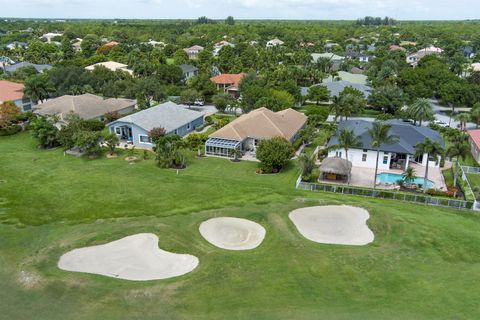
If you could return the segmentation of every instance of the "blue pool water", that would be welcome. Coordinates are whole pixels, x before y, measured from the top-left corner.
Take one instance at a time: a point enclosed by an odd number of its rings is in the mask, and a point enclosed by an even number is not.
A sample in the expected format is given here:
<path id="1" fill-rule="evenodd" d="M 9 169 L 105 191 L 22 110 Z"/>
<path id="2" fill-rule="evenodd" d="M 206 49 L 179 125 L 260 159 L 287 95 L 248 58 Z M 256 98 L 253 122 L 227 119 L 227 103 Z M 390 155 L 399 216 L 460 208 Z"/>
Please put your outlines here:
<path id="1" fill-rule="evenodd" d="M 403 176 L 400 174 L 386 173 L 382 173 L 377 175 L 377 181 L 380 183 L 385 183 L 396 184 L 398 180 L 403 180 Z M 418 185 L 423 185 L 424 183 L 424 179 L 420 177 L 416 177 L 413 182 L 414 183 Z M 434 184 L 431 180 L 427 180 L 427 188 L 433 188 Z"/>

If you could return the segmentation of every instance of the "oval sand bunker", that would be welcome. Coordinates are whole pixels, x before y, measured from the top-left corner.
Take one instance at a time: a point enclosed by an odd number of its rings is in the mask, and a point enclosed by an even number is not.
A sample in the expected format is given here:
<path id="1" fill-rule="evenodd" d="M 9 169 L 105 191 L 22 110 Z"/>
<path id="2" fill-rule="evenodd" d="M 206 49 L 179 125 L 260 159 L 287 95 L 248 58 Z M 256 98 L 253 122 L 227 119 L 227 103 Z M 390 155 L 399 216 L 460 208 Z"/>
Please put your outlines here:
<path id="1" fill-rule="evenodd" d="M 202 236 L 210 243 L 218 247 L 229 250 L 246 250 L 253 249 L 260 245 L 264 238 L 266 233 L 265 229 L 260 225 L 252 221 L 244 219 L 229 217 L 221 217 L 219 218 L 213 218 L 203 222 L 200 225 L 199 230 Z"/>
<path id="2" fill-rule="evenodd" d="M 76 249 L 68 252 L 61 257 L 58 263 L 58 267 L 62 270 L 97 274 L 121 279 L 142 281 L 163 279 L 170 278 L 186 274 L 196 268 L 199 262 L 195 256 L 184 254 L 176 254 L 159 249 L 158 244 L 158 238 L 155 234 L 145 233 L 129 236 L 106 244 Z"/>
<path id="3" fill-rule="evenodd" d="M 365 245 L 374 241 L 374 235 L 365 222 L 369 219 L 369 213 L 365 209 L 349 206 L 317 206 L 298 209 L 291 212 L 289 217 L 295 225 L 299 232 L 306 238 L 315 242 L 329 244 L 352 245 Z"/>

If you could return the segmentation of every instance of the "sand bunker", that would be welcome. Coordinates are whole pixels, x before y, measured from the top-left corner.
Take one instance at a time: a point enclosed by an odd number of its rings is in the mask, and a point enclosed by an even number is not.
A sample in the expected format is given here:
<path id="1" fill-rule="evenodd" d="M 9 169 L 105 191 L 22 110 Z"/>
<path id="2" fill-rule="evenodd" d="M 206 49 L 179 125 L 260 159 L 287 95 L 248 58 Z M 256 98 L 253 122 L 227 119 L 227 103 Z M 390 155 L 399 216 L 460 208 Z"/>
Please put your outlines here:
<path id="1" fill-rule="evenodd" d="M 218 247 L 229 250 L 246 250 L 253 249 L 260 245 L 264 238 L 266 233 L 265 229 L 260 225 L 254 222 L 244 219 L 228 217 L 222 217 L 218 218 L 213 218 L 201 223 L 199 230 L 202 236 L 210 243 Z"/>
<path id="2" fill-rule="evenodd" d="M 158 244 L 158 238 L 155 234 L 146 233 L 129 236 L 106 244 L 82 248 L 73 250 L 63 255 L 58 262 L 58 267 L 62 270 L 97 274 L 121 279 L 141 281 L 163 279 L 170 278 L 186 274 L 196 268 L 199 262 L 195 256 L 184 254 L 176 254 L 159 249 Z"/>
<path id="3" fill-rule="evenodd" d="M 289 217 L 295 225 L 300 233 L 306 238 L 315 242 L 329 244 L 354 245 L 365 245 L 374 241 L 374 235 L 365 222 L 369 219 L 369 213 L 365 209 L 349 206 L 318 206 L 298 209 L 291 212 Z"/>

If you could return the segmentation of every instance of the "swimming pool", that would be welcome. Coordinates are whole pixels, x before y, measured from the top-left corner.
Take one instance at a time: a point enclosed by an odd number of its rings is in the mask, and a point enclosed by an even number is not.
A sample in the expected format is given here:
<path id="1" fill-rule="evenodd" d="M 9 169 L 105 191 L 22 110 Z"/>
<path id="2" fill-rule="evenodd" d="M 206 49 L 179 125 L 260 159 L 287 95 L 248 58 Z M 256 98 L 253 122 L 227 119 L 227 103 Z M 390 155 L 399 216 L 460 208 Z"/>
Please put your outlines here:
<path id="1" fill-rule="evenodd" d="M 403 180 L 404 178 L 401 174 L 387 173 L 381 173 L 377 175 L 377 182 L 381 183 L 385 183 L 396 184 L 398 180 Z M 420 177 L 416 177 L 413 182 L 415 184 L 419 185 L 423 185 L 424 183 L 424 179 Z M 427 188 L 433 188 L 434 184 L 431 180 L 427 180 Z"/>

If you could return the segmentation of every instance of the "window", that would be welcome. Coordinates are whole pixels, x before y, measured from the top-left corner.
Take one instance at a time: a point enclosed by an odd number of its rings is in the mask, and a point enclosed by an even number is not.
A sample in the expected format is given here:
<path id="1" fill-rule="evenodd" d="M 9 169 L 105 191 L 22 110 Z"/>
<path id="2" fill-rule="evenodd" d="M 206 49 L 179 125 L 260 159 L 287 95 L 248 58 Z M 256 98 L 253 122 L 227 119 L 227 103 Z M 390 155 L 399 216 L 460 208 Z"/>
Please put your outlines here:
<path id="1" fill-rule="evenodd" d="M 26 112 L 31 110 L 32 108 L 31 109 L 31 104 L 28 104 L 23 106 L 23 111 Z"/>
<path id="2" fill-rule="evenodd" d="M 383 164 L 388 164 L 388 156 L 384 156 L 383 159 Z"/>
<path id="3" fill-rule="evenodd" d="M 139 135 L 139 139 L 140 143 L 151 143 L 151 140 L 149 136 L 147 135 Z"/>
<path id="4" fill-rule="evenodd" d="M 187 125 L 187 129 L 190 130 L 191 128 L 191 123 L 188 123 Z"/>
<path id="5" fill-rule="evenodd" d="M 363 154 L 362 155 L 362 162 L 366 162 L 367 160 L 367 154 L 365 153 Z"/>
<path id="6" fill-rule="evenodd" d="M 342 152 L 338 151 L 336 153 L 336 157 L 341 158 L 342 156 Z"/>
<path id="7" fill-rule="evenodd" d="M 178 129 L 175 129 L 174 132 L 174 134 L 178 134 Z"/>
<path id="8" fill-rule="evenodd" d="M 367 153 L 367 149 L 363 149 L 363 152 L 366 153 Z"/>
<path id="9" fill-rule="evenodd" d="M 121 133 L 121 129 L 119 127 L 115 127 L 115 130 L 116 134 L 120 135 Z"/>

